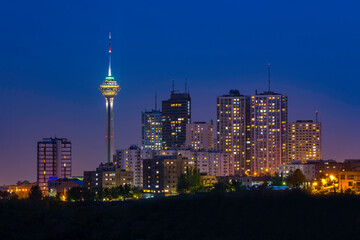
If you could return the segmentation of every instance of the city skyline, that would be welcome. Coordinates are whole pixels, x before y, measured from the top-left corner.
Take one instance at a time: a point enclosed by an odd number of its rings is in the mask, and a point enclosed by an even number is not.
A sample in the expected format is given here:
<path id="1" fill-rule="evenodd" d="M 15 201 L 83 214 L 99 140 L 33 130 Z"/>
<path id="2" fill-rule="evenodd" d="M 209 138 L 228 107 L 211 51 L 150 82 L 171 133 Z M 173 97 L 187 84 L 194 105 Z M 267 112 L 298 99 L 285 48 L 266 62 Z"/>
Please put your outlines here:
<path id="1" fill-rule="evenodd" d="M 73 143 L 73 175 L 81 175 L 83 170 L 90 170 L 103 160 L 104 151 L 103 134 L 104 119 L 102 97 L 97 88 L 103 75 L 106 64 L 105 36 L 110 29 L 117 38 L 114 60 L 115 75 L 123 89 L 115 101 L 115 149 L 127 148 L 134 143 L 141 147 L 141 111 L 152 108 L 154 92 L 159 92 L 159 100 L 167 100 L 171 87 L 174 77 L 176 89 L 182 89 L 187 77 L 192 100 L 192 122 L 216 120 L 216 98 L 232 89 L 239 89 L 241 94 L 252 95 L 256 89 L 261 92 L 267 89 L 267 78 L 266 67 L 268 62 L 272 62 L 272 90 L 286 94 L 289 102 L 289 121 L 315 119 L 315 110 L 319 110 L 319 118 L 323 126 L 323 158 L 341 161 L 346 158 L 358 158 L 360 151 L 356 148 L 358 131 L 354 120 L 360 116 L 355 88 L 359 86 L 357 82 L 359 75 L 357 68 L 359 48 L 355 43 L 359 38 L 358 34 L 348 33 L 347 38 L 328 39 L 328 37 L 342 32 L 338 24 L 330 31 L 331 21 L 327 24 L 308 9 L 311 20 L 315 20 L 315 26 L 311 27 L 309 22 L 303 22 L 310 30 L 297 35 L 296 31 L 288 30 L 285 23 L 274 30 L 273 39 L 267 43 L 258 39 L 270 33 L 257 22 L 248 26 L 255 26 L 255 33 L 248 29 L 246 24 L 239 24 L 249 37 L 236 43 L 244 35 L 235 33 L 228 28 L 222 30 L 216 24 L 216 31 L 224 34 L 223 38 L 207 38 L 208 42 L 200 47 L 203 36 L 213 36 L 214 32 L 206 27 L 198 34 L 193 26 L 187 30 L 180 26 L 188 24 L 189 20 L 171 20 L 179 34 L 174 30 L 146 42 L 141 42 L 141 35 L 149 32 L 143 27 L 136 35 L 131 28 L 143 24 L 133 21 L 128 28 L 124 23 L 116 21 L 108 26 L 98 26 L 94 29 L 82 28 L 80 17 L 74 17 L 76 25 L 62 30 L 64 37 L 49 28 L 44 21 L 37 29 L 39 36 L 32 35 L 21 26 L 19 21 L 13 22 L 14 30 L 4 26 L 6 36 L 0 41 L 4 55 L 2 59 L 0 98 L 4 113 L 0 119 L 1 127 L 1 155 L 0 185 L 27 179 L 33 182 L 36 178 L 36 142 L 46 137 L 66 137 Z M 221 22 L 235 27 L 244 19 L 231 11 L 232 15 Z M 165 32 L 168 26 L 157 21 L 168 16 L 164 14 L 153 22 L 157 33 Z M 340 21 L 350 24 L 349 28 L 357 24 L 359 19 L 349 19 L 340 14 Z M 198 25 L 203 22 L 195 17 L 195 11 L 189 10 L 190 18 Z M 303 26 L 295 21 L 302 20 L 300 15 L 292 17 L 297 30 Z M 172 40 L 178 38 L 179 50 L 175 50 Z M 312 38 L 316 27 L 326 27 Z M 22 97 L 8 101 L 15 92 Z M 40 16 L 29 21 L 42 21 Z M 160 54 L 154 61 L 150 61 L 155 54 Z M 215 11 L 215 6 L 209 6 L 209 11 Z M 269 23 L 281 20 L 275 17 Z M 184 33 L 193 33 L 187 39 Z M 241 5 L 235 4 L 234 9 L 239 9 Z M 258 40 L 251 45 L 250 39 Z M 50 13 L 61 13 L 53 9 Z M 41 39 L 46 33 L 50 37 Z M 232 35 L 236 41 L 228 40 Z M 215 23 L 209 20 L 209 26 Z M 11 46 L 8 51 L 4 46 Z M 282 33 L 285 40 L 280 39 Z M 84 89 L 79 91 L 84 84 Z"/>

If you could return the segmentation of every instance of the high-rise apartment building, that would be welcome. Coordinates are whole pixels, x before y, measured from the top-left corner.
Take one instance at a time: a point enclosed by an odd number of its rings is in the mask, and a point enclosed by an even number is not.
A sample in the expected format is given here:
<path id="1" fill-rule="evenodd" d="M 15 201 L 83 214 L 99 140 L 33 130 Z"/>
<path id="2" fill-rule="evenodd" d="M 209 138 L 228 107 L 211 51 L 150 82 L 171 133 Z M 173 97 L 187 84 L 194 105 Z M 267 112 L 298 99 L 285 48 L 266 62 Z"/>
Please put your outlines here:
<path id="1" fill-rule="evenodd" d="M 302 119 L 297 121 L 288 123 L 288 161 L 290 162 L 295 160 L 305 162 L 309 160 L 321 160 L 322 156 L 321 155 L 321 122 L 314 122 L 311 120 L 303 121 Z"/>
<path id="2" fill-rule="evenodd" d="M 161 150 L 162 148 L 162 113 L 158 110 L 151 110 L 153 111 L 148 111 L 142 112 L 142 149 L 157 150 Z"/>
<path id="3" fill-rule="evenodd" d="M 109 163 L 112 161 L 114 153 L 114 120 L 113 101 L 120 89 L 120 87 L 117 83 L 114 78 L 111 74 L 111 33 L 109 36 L 109 62 L 108 75 L 100 86 L 99 88 L 103 95 L 106 101 L 106 117 L 105 140 L 105 163 Z"/>
<path id="4" fill-rule="evenodd" d="M 189 124 L 186 125 L 186 141 L 185 146 L 195 150 L 204 150 L 206 151 L 211 150 L 214 148 L 213 137 L 213 122 L 211 121 L 210 123 L 202 122 L 197 122 Z"/>
<path id="5" fill-rule="evenodd" d="M 142 187 L 142 175 L 143 167 L 140 148 L 134 145 L 130 147 L 130 148 L 122 150 L 117 150 L 116 157 L 116 161 L 118 166 L 123 170 L 128 171 L 132 171 L 133 173 L 133 178 L 134 186 L 137 187 Z"/>
<path id="6" fill-rule="evenodd" d="M 155 156 L 149 159 L 144 159 L 143 164 L 144 164 L 143 173 L 143 189 L 144 193 L 167 194 L 171 194 L 176 193 L 176 189 L 179 177 L 182 173 L 186 173 L 187 170 L 194 168 L 194 161 L 186 158 L 184 158 L 180 155 L 174 155 L 170 156 Z"/>
<path id="7" fill-rule="evenodd" d="M 115 160 L 114 160 L 121 169 L 125 171 L 129 171 L 133 172 L 133 186 L 140 188 L 144 187 L 143 186 L 143 159 L 153 158 L 155 150 L 148 150 L 144 149 L 142 150 L 138 147 L 135 145 L 133 145 L 126 149 L 117 150 Z"/>
<path id="8" fill-rule="evenodd" d="M 287 129 L 288 109 L 287 96 L 282 94 L 275 93 L 275 92 L 268 91 L 260 94 L 255 94 L 251 96 L 251 162 L 252 160 L 251 173 L 254 175 L 261 175 L 267 173 L 273 173 L 277 171 L 280 164 L 287 163 L 288 159 L 287 142 Z"/>
<path id="9" fill-rule="evenodd" d="M 220 151 L 231 154 L 233 157 L 235 175 L 240 175 L 250 171 L 250 110 L 249 97 L 240 94 L 238 90 L 230 90 L 229 94 L 221 96 L 217 98 L 217 150 Z"/>
<path id="10" fill-rule="evenodd" d="M 71 142 L 64 138 L 45 138 L 37 143 L 37 181 L 40 188 L 45 195 L 49 194 L 48 193 L 48 181 L 53 179 L 70 177 L 72 169 L 72 147 Z"/>
<path id="11" fill-rule="evenodd" d="M 176 93 L 172 91 L 170 99 L 162 101 L 162 128 L 163 138 L 162 136 L 163 144 L 164 149 L 177 148 L 185 144 L 186 136 L 186 124 L 191 123 L 191 99 L 189 93 Z"/>

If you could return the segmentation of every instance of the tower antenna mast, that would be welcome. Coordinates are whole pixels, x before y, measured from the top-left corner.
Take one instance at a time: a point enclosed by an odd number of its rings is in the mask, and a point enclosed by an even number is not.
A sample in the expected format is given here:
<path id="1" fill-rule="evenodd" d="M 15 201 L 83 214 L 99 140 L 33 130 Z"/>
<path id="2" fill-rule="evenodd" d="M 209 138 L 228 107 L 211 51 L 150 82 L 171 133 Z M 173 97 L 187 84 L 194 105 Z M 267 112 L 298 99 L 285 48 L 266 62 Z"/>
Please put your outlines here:
<path id="1" fill-rule="evenodd" d="M 109 32 L 109 63 L 108 76 L 111 76 L 111 32 Z"/>
<path id="2" fill-rule="evenodd" d="M 318 122 L 318 111 L 317 109 L 315 113 L 316 115 L 315 122 Z"/>
<path id="3" fill-rule="evenodd" d="M 175 91 L 175 82 L 173 81 L 175 81 L 173 77 L 172 82 L 172 93 L 176 92 Z"/>
<path id="4" fill-rule="evenodd" d="M 155 110 L 157 110 L 157 92 L 155 92 Z"/>
<path id="5" fill-rule="evenodd" d="M 268 63 L 268 92 L 270 92 L 270 63 Z"/>

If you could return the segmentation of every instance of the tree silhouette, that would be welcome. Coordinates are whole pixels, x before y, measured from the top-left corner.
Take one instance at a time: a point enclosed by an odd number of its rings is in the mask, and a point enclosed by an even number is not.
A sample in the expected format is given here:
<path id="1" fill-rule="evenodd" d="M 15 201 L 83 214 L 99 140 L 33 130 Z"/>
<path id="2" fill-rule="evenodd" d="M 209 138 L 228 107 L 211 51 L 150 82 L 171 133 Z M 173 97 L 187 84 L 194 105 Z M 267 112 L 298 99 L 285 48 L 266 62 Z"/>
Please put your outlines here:
<path id="1" fill-rule="evenodd" d="M 196 192 L 202 189 L 201 177 L 200 172 L 198 169 L 191 169 L 187 168 L 185 174 L 181 174 L 178 179 L 177 190 L 179 193 L 190 192 Z"/>
<path id="2" fill-rule="evenodd" d="M 39 186 L 37 185 L 31 187 L 29 195 L 29 199 L 33 201 L 40 201 L 42 198 L 42 191 L 41 191 Z"/>
<path id="3" fill-rule="evenodd" d="M 306 178 L 305 176 L 300 169 L 297 169 L 286 178 L 286 183 L 287 181 L 288 186 L 296 188 L 299 188 L 302 184 L 306 182 Z"/>

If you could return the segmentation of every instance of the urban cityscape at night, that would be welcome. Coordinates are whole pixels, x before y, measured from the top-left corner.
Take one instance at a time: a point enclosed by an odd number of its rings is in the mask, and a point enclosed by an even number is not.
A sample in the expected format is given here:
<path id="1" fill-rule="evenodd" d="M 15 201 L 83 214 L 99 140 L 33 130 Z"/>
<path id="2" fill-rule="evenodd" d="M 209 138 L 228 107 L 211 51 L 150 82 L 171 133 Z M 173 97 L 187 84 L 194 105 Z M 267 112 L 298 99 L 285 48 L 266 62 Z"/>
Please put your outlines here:
<path id="1" fill-rule="evenodd" d="M 0 119 L 0 239 L 344 239 L 359 239 L 360 234 L 357 228 L 360 223 L 360 153 L 357 121 L 360 117 L 360 107 L 357 99 L 360 75 L 360 30 L 359 3 L 355 1 L 338 4 L 328 2 L 210 1 L 189 2 L 142 1 L 132 2 L 46 2 L 39 4 L 24 2 L 7 2 L 1 12 L 0 102 L 2 111 Z"/>

